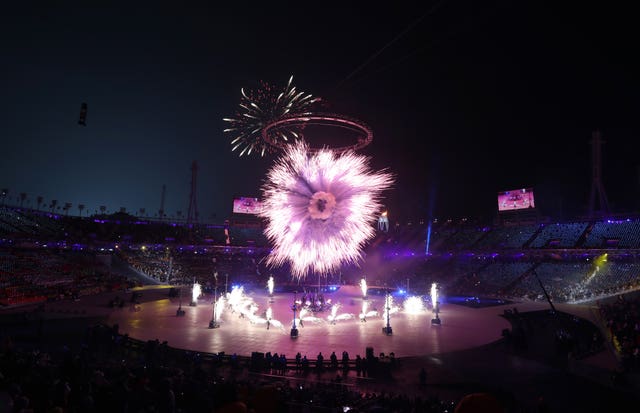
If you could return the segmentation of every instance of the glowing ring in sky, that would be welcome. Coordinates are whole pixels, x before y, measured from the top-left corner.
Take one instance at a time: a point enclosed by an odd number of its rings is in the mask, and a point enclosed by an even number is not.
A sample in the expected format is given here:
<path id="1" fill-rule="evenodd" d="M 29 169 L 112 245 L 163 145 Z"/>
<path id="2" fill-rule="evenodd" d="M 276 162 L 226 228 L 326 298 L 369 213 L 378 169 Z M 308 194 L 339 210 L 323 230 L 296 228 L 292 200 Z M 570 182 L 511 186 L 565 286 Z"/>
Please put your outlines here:
<path id="1" fill-rule="evenodd" d="M 281 139 L 272 137 L 278 129 L 287 127 L 313 125 L 325 127 L 341 128 L 355 132 L 357 136 L 355 144 L 330 147 L 331 146 L 317 147 L 309 147 L 309 151 L 314 152 L 323 149 L 329 149 L 336 153 L 342 153 L 351 150 L 357 150 L 365 147 L 371 143 L 373 139 L 373 131 L 369 126 L 358 120 L 341 115 L 333 114 L 311 114 L 307 113 L 278 119 L 266 125 L 262 130 L 262 137 L 265 142 L 273 147 L 281 149 L 286 149 L 291 142 Z"/>

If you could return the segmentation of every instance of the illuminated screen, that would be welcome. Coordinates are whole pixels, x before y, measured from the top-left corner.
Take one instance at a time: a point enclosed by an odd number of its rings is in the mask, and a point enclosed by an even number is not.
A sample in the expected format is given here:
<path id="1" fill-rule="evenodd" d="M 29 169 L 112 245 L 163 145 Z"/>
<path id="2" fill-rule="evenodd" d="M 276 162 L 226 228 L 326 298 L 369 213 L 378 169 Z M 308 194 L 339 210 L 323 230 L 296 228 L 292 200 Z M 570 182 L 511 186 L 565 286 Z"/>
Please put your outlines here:
<path id="1" fill-rule="evenodd" d="M 498 194 L 498 207 L 499 211 L 503 211 L 524 209 L 535 208 L 534 195 L 533 191 L 530 187 L 526 189 L 522 189 L 500 192 Z"/>
<path id="2" fill-rule="evenodd" d="M 261 203 L 257 198 L 241 197 L 239 198 L 235 198 L 233 202 L 233 213 L 248 214 L 259 214 L 261 207 Z"/>

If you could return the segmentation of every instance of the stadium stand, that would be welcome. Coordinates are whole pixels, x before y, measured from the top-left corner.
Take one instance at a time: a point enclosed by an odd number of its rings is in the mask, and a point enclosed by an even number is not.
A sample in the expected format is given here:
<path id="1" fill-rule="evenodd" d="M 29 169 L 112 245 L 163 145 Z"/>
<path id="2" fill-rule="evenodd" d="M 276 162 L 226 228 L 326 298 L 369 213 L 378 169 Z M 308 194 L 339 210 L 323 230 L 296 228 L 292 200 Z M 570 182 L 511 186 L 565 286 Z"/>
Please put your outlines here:
<path id="1" fill-rule="evenodd" d="M 580 222 L 578 223 L 560 223 L 545 225 L 530 245 L 531 248 L 571 248 L 575 247 L 578 241 L 588 227 L 588 223 L 584 222 Z"/>

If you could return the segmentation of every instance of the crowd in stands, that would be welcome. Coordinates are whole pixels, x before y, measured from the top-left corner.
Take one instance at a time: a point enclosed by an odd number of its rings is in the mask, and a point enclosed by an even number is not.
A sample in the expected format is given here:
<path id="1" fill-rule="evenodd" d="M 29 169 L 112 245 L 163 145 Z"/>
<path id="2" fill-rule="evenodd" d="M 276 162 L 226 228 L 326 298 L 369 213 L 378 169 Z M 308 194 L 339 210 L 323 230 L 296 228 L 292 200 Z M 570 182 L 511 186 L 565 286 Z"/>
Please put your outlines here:
<path id="1" fill-rule="evenodd" d="M 36 249 L 28 249 L 9 247 L 0 247 L 0 305 L 11 305 L 35 302 L 77 298 L 81 296 L 95 294 L 100 292 L 117 290 L 129 288 L 135 284 L 124 276 L 111 271 L 106 264 L 96 259 L 95 254 L 72 251 L 62 251 L 44 248 Z"/>
<path id="2" fill-rule="evenodd" d="M 486 231 L 482 227 L 481 229 L 471 228 L 462 228 L 449 237 L 443 241 L 441 248 L 446 251 L 459 251 L 469 249 L 479 240 L 484 236 Z"/>
<path id="3" fill-rule="evenodd" d="M 613 265 L 608 265 L 601 269 L 594 271 L 593 276 L 586 281 L 585 294 L 593 295 L 600 292 L 606 295 L 611 295 L 623 293 L 627 291 L 632 291 L 640 287 L 640 263 L 634 262 L 620 262 Z"/>
<path id="4" fill-rule="evenodd" d="M 180 285 L 193 283 L 194 279 L 206 289 L 216 285 L 220 286 L 224 283 L 241 284 L 266 284 L 267 269 L 262 262 L 265 252 L 257 251 L 239 250 L 232 248 L 212 248 L 208 247 L 194 248 L 174 248 L 162 247 L 157 249 L 152 247 L 147 247 L 136 249 L 119 249 L 118 255 L 139 272 L 160 282 Z"/>
<path id="5" fill-rule="evenodd" d="M 557 223 L 543 226 L 542 228 L 529 247 L 533 248 L 551 247 L 558 248 L 570 248 L 575 246 L 588 227 L 588 223 L 584 222 L 580 222 L 576 223 Z"/>
<path id="6" fill-rule="evenodd" d="M 134 269 L 148 277 L 154 278 L 160 282 L 166 283 L 170 283 L 183 279 L 183 270 L 179 263 L 175 263 L 173 259 L 168 252 L 164 249 L 157 250 L 153 248 L 140 249 L 128 251 L 121 249 L 118 250 L 118 256 Z"/>
<path id="7" fill-rule="evenodd" d="M 240 411 L 267 412 L 344 412 L 346 406 L 353 412 L 389 411 L 394 412 L 440 412 L 453 411 L 456 402 L 443 400 L 433 397 L 411 397 L 404 393 L 364 391 L 339 379 L 345 371 L 332 356 L 326 367 L 337 374 L 335 380 L 319 381 L 300 370 L 295 377 L 270 377 L 264 374 L 252 375 L 247 372 L 253 368 L 253 360 L 236 356 L 208 355 L 169 348 L 166 342 L 151 340 L 145 343 L 119 334 L 117 326 L 98 325 L 88 328 L 81 346 L 74 350 L 71 346 L 48 352 L 38 349 L 26 350 L 13 345 L 9 337 L 3 337 L 0 353 L 0 396 L 10 412 L 64 412 L 75 413 L 128 412 L 139 413 L 154 412 L 175 413 Z M 269 371 L 280 373 L 287 368 L 281 357 L 272 354 L 268 367 Z M 289 363 L 303 363 L 289 359 Z M 230 410 L 241 406 L 243 410 Z"/>
<path id="8" fill-rule="evenodd" d="M 601 316 L 606 323 L 612 343 L 622 359 L 623 368 L 628 371 L 640 372 L 640 297 L 636 295 L 635 297 L 627 297 L 619 296 L 615 301 L 607 303 L 600 303 L 600 312 Z"/>
<path id="9" fill-rule="evenodd" d="M 62 229 L 55 221 L 39 215 L 27 213 L 23 211 L 6 207 L 0 207 L 0 236 L 12 234 L 20 234 L 28 236 L 48 236 Z"/>
<path id="10" fill-rule="evenodd" d="M 538 300 L 546 300 L 542 286 L 555 302 L 593 300 L 634 290 L 640 287 L 640 220 L 625 220 L 501 226 L 447 221 L 430 224 L 393 225 L 385 232 L 380 231 L 365 251 L 367 258 L 358 266 L 345 267 L 340 274 L 332 274 L 324 282 L 357 284 L 364 275 L 370 285 L 408 289 L 415 293 L 427 294 L 432 282 L 437 282 L 442 290 L 452 293 Z M 124 214 L 86 218 L 61 216 L 0 206 L 0 303 L 5 305 L 73 297 L 111 289 L 124 288 L 136 284 L 96 261 L 96 256 L 106 248 L 137 271 L 162 283 L 187 284 L 197 281 L 206 289 L 215 286 L 241 284 L 264 286 L 269 276 L 274 275 L 281 283 L 289 277 L 287 268 L 266 268 L 264 258 L 270 252 L 260 228 L 251 226 L 205 225 L 190 227 L 181 224 L 143 220 Z M 605 266 L 593 266 L 594 258 L 609 251 L 609 259 Z M 429 255 L 425 255 L 427 231 L 430 235 Z M 45 248 L 47 242 L 60 248 Z"/>
<path id="11" fill-rule="evenodd" d="M 634 220 L 628 219 L 626 220 L 611 220 L 595 222 L 590 229 L 585 241 L 584 246 L 588 248 L 605 248 L 609 247 L 626 248 L 640 248 L 640 220 Z"/>
<path id="12" fill-rule="evenodd" d="M 527 297 L 542 300 L 544 300 L 543 292 L 540 286 L 540 281 L 552 300 L 561 302 L 570 301 L 576 298 L 573 294 L 575 294 L 579 291 L 583 281 L 591 269 L 593 264 L 586 262 L 576 263 L 550 262 L 544 262 L 535 268 L 517 287 L 524 292 L 535 291 L 540 292 L 534 297 Z"/>
<path id="13" fill-rule="evenodd" d="M 522 248 L 534 235 L 538 229 L 538 225 L 523 225 L 519 226 L 513 226 L 505 227 L 488 231 L 486 235 L 479 240 L 473 247 L 478 250 L 492 250 L 515 249 Z"/>
<path id="14" fill-rule="evenodd" d="M 495 295 L 502 295 L 505 290 L 531 267 L 531 264 L 526 262 L 499 262 L 492 263 L 476 272 L 471 272 L 469 276 L 462 278 L 462 281 L 456 286 L 459 291 L 475 292 L 475 294 L 488 296 Z"/>

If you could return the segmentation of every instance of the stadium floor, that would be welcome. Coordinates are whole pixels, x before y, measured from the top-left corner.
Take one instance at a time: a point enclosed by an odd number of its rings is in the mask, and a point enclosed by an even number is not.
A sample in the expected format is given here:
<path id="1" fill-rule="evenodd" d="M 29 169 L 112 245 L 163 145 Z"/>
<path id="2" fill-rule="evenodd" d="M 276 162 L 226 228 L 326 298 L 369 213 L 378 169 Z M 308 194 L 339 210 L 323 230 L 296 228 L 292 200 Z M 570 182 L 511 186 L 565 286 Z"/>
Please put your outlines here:
<path id="1" fill-rule="evenodd" d="M 358 377 L 351 370 L 342 380 L 363 391 L 394 392 L 424 396 L 431 395 L 447 400 L 455 400 L 470 392 L 487 391 L 501 395 L 501 400 L 507 405 L 513 401 L 530 412 L 538 407 L 540 396 L 546 400 L 553 411 L 604 411 L 638 402 L 629 392 L 613 390 L 608 382 L 617 362 L 608 350 L 566 367 L 558 368 L 525 355 L 512 354 L 501 339 L 502 329 L 512 327 L 502 315 L 505 309 L 516 307 L 521 312 L 549 309 L 546 303 L 517 302 L 502 306 L 475 308 L 454 304 L 443 304 L 441 314 L 442 326 L 430 326 L 431 311 L 416 315 L 392 314 L 393 335 L 387 336 L 381 332 L 385 323 L 380 316 L 369 318 L 365 324 L 355 318 L 332 325 L 326 321 L 305 323 L 297 340 L 289 338 L 290 294 L 275 295 L 272 305 L 274 319 L 282 318 L 283 328 L 272 325 L 268 331 L 265 324 L 253 324 L 235 314 L 222 314 L 220 329 L 208 329 L 212 307 L 210 301 L 202 300 L 196 308 L 184 303 L 185 317 L 175 317 L 179 299 L 168 297 L 169 289 L 149 286 L 143 289 L 139 311 L 132 311 L 128 304 L 132 292 L 106 293 L 77 300 L 46 303 L 45 312 L 34 312 L 29 306 L 2 309 L 3 319 L 16 319 L 11 329 L 14 339 L 45 337 L 51 348 L 81 340 L 84 334 L 83 326 L 88 326 L 100 320 L 109 324 L 118 324 L 121 332 L 142 340 L 167 340 L 171 347 L 210 352 L 221 351 L 249 356 L 252 351 L 285 353 L 291 359 L 299 351 L 314 360 L 320 350 L 327 360 L 332 350 L 340 357 L 343 350 L 347 350 L 352 359 L 357 354 L 364 355 L 367 347 L 373 347 L 374 354 L 394 352 L 400 363 L 400 368 L 393 371 L 393 381 L 372 381 Z M 346 287 L 331 296 L 334 302 L 339 301 L 343 304 L 343 312 L 359 313 L 361 302 L 358 289 Z M 290 382 L 330 381 L 336 373 L 329 371 L 323 375 L 299 376 L 293 371 L 281 379 Z M 594 312 L 592 307 L 556 304 L 557 309 L 594 321 Z M 252 296 L 262 309 L 270 303 L 267 294 L 257 293 Z M 109 308 L 107 303 L 117 295 L 127 301 L 122 308 Z M 418 372 L 423 366 L 428 372 L 427 387 L 418 385 Z M 372 306 L 381 307 L 384 297 L 371 297 Z M 44 316 L 44 325 L 37 322 Z"/>
<path id="2" fill-rule="evenodd" d="M 155 300 L 144 300 L 136 312 L 127 306 L 110 314 L 109 323 L 119 325 L 121 332 L 138 339 L 168 341 L 169 346 L 211 353 L 224 352 L 247 356 L 255 352 L 283 352 L 290 358 L 298 352 L 314 360 L 320 351 L 327 358 L 334 350 L 340 359 L 342 351 L 347 351 L 352 358 L 357 354 L 364 356 L 366 347 L 372 347 L 376 354 L 394 352 L 396 357 L 418 356 L 456 351 L 477 347 L 501 339 L 502 330 L 510 327 L 509 322 L 500 316 L 505 307 L 501 306 L 475 309 L 453 304 L 443 304 L 439 316 L 443 324 L 437 326 L 431 326 L 432 311 L 426 309 L 419 314 L 392 313 L 390 322 L 394 334 L 388 336 L 381 331 L 387 322 L 382 316 L 385 296 L 369 296 L 368 301 L 369 309 L 378 311 L 378 315 L 368 317 L 366 322 L 360 321 L 358 316 L 361 311 L 362 299 L 359 288 L 345 285 L 336 292 L 324 294 L 326 298 L 342 305 L 336 314 L 347 314 L 344 319 L 332 324 L 327 320 L 328 310 L 317 314 L 317 319 L 307 317 L 299 331 L 299 337 L 292 340 L 289 334 L 293 316 L 291 309 L 293 298 L 291 294 L 274 294 L 272 304 L 266 292 L 254 292 L 249 295 L 259 307 L 258 314 L 271 307 L 273 316 L 268 330 L 265 321 L 252 322 L 225 308 L 219 320 L 220 328 L 209 329 L 209 323 L 212 318 L 212 299 L 200 300 L 194 308 L 183 298 L 182 308 L 185 312 L 184 317 L 176 317 L 179 298 L 169 298 L 166 293 Z"/>

